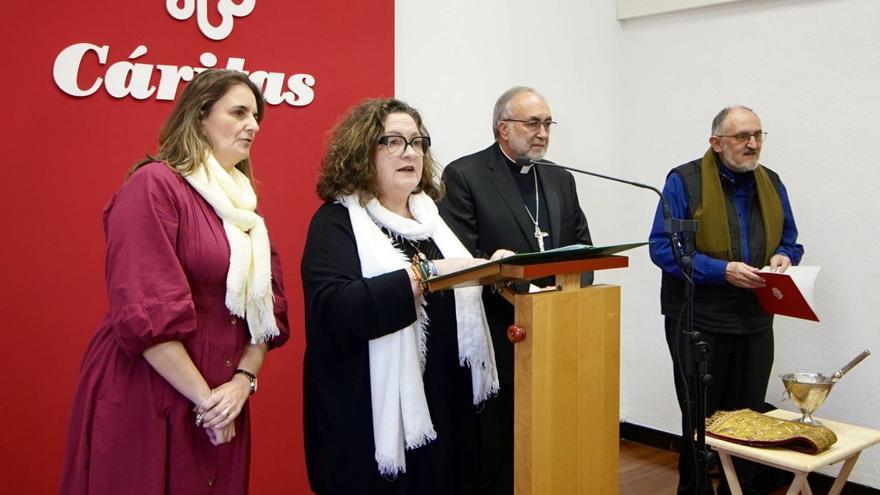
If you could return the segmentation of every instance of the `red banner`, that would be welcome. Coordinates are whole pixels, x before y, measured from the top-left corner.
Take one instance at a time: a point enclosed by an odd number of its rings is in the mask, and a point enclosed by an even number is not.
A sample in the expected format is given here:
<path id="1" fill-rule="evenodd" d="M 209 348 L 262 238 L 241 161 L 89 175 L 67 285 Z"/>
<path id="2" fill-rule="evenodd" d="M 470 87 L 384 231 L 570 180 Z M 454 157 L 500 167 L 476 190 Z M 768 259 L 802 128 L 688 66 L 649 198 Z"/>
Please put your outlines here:
<path id="1" fill-rule="evenodd" d="M 308 220 L 319 202 L 314 192 L 315 178 L 328 130 L 344 110 L 365 97 L 393 95 L 394 74 L 394 1 L 353 0 L 345 2 L 291 2 L 276 0 L 173 0 L 48 2 L 36 0 L 5 5 L 3 56 L 10 74 L 3 78 L 6 111 L 2 126 L 6 150 L 2 196 L 5 206 L 5 232 L 0 248 L 4 282 L 0 291 L 5 317 L 3 356 L 5 401 L 0 416 L 5 427 L 3 457 L 4 485 L 9 493 L 51 493 L 56 490 L 69 405 L 84 349 L 106 308 L 101 210 L 133 162 L 155 149 L 158 130 L 185 82 L 204 67 L 231 68 L 244 71 L 262 87 L 268 106 L 252 155 L 262 211 L 284 264 L 293 338 L 287 346 L 270 354 L 260 378 L 260 392 L 252 403 L 254 440 L 251 474 L 252 494 L 308 492 L 302 444 L 301 369 L 304 340 L 299 263 Z"/>

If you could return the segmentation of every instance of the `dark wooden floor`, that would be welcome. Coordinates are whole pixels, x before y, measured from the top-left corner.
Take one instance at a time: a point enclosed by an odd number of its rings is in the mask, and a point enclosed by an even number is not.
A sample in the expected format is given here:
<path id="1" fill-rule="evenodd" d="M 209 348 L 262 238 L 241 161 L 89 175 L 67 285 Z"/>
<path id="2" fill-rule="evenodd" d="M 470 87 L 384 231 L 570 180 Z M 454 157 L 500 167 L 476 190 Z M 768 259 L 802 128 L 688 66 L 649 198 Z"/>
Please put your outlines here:
<path id="1" fill-rule="evenodd" d="M 620 440 L 620 495 L 675 495 L 678 477 L 677 472 L 677 453 L 669 451 L 658 449 L 627 440 Z M 775 491 L 770 495 L 782 495 L 786 494 L 786 489 L 782 488 Z M 814 486 L 813 494 L 818 495 L 825 492 L 817 491 Z"/>
<path id="2" fill-rule="evenodd" d="M 627 440 L 620 440 L 620 495 L 652 495 L 675 494 L 678 479 L 677 470 L 677 453 L 658 449 Z"/>

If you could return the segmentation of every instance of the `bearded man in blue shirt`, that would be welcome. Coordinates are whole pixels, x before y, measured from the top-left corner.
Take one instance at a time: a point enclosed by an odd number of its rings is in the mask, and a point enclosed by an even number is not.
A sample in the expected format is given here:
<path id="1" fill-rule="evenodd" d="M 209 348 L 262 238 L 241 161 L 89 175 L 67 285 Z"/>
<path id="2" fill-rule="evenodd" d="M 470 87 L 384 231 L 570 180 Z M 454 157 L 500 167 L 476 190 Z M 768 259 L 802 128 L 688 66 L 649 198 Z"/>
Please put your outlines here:
<path id="1" fill-rule="evenodd" d="M 721 109 L 713 121 L 710 147 L 702 157 L 673 169 L 668 175 L 663 194 L 674 218 L 698 220 L 699 224 L 695 238 L 696 249 L 692 259 L 694 285 L 693 326 L 713 346 L 707 369 L 712 380 L 707 393 L 707 416 L 718 410 L 752 409 L 762 412 L 773 360 L 773 316 L 763 311 L 752 289 L 764 286 L 764 281 L 757 273 L 762 266 L 781 272 L 800 261 L 804 249 L 797 241 L 797 231 L 786 189 L 776 173 L 758 163 L 766 134 L 756 113 L 742 105 Z M 651 260 L 662 269 L 661 309 L 665 319 L 666 339 L 673 358 L 675 387 L 682 414 L 683 431 L 680 457 L 678 494 L 696 494 L 693 442 L 688 433 L 686 395 L 687 378 L 679 365 L 688 339 L 682 335 L 686 298 L 685 282 L 664 226 L 662 209 L 659 205 L 650 236 Z M 754 484 L 754 465 L 736 464 L 744 494 L 761 494 Z M 718 493 L 730 493 L 723 479 Z M 696 385 L 690 384 L 691 396 Z"/>

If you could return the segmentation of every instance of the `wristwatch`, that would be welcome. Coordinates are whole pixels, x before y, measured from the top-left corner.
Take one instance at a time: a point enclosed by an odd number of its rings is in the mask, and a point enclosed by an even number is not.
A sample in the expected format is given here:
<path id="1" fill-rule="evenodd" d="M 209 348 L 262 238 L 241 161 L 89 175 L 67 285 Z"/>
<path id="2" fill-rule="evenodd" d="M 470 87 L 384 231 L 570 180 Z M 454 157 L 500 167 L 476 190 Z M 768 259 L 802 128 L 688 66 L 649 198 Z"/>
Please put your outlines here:
<path id="1" fill-rule="evenodd" d="M 250 383 L 250 396 L 256 393 L 258 386 L 258 380 L 256 375 L 249 371 L 241 368 L 235 370 L 234 374 L 241 374 L 245 376 L 249 379 Z"/>

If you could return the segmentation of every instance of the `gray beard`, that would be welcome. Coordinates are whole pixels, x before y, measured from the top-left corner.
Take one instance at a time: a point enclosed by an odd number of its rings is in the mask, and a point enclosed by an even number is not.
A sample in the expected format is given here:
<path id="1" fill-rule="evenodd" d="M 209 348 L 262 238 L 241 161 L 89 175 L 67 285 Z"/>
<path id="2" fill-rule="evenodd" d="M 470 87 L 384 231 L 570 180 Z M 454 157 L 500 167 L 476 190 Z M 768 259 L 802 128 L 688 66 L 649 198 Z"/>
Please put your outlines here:
<path id="1" fill-rule="evenodd" d="M 537 161 L 543 159 L 546 153 L 546 148 L 543 149 L 543 150 L 539 152 L 535 152 L 527 153 L 526 156 L 531 160 Z"/>
<path id="2" fill-rule="evenodd" d="M 757 158 L 753 163 L 748 164 L 735 165 L 733 159 L 725 153 L 722 157 L 726 166 L 732 170 L 736 172 L 742 173 L 754 171 L 758 167 L 758 162 Z"/>

